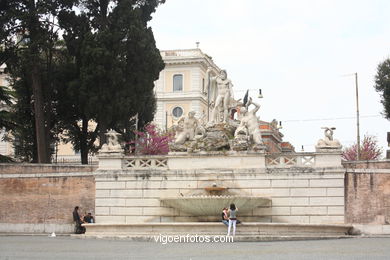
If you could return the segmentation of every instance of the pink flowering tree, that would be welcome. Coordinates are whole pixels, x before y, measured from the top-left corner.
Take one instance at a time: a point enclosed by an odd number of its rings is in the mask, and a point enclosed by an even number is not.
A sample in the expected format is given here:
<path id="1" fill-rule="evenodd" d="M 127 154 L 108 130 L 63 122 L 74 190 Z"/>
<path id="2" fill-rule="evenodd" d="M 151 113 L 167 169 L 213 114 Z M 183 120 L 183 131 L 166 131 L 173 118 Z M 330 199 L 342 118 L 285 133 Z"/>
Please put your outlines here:
<path id="1" fill-rule="evenodd" d="M 159 130 L 156 125 L 150 123 L 145 126 L 143 131 L 136 131 L 134 132 L 136 136 L 136 140 L 130 142 L 130 145 L 135 145 L 135 152 L 139 154 L 150 155 L 163 155 L 169 153 L 169 144 L 173 139 L 173 133 L 168 132 L 164 133 Z"/>
<path id="2" fill-rule="evenodd" d="M 373 136 L 364 136 L 363 142 L 361 143 L 360 148 L 360 160 L 376 160 L 380 159 L 382 152 L 382 148 L 379 147 L 377 139 Z M 357 160 L 357 145 L 356 143 L 351 146 L 344 149 L 342 155 L 342 159 L 346 160 L 347 161 L 353 161 Z"/>

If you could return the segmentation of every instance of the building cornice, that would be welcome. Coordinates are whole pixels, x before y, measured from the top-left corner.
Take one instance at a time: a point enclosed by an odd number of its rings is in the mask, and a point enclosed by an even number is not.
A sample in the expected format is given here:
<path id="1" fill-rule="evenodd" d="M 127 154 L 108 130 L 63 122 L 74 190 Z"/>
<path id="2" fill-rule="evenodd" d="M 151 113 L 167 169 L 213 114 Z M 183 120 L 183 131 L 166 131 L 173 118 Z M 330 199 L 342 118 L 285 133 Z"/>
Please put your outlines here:
<path id="1" fill-rule="evenodd" d="M 220 72 L 221 69 L 215 64 L 210 56 L 204 53 L 199 49 L 184 49 L 180 50 L 166 50 L 160 51 L 160 53 L 166 65 L 175 65 L 196 64 L 200 64 L 206 69 L 209 67 L 215 68 L 216 72 Z"/>

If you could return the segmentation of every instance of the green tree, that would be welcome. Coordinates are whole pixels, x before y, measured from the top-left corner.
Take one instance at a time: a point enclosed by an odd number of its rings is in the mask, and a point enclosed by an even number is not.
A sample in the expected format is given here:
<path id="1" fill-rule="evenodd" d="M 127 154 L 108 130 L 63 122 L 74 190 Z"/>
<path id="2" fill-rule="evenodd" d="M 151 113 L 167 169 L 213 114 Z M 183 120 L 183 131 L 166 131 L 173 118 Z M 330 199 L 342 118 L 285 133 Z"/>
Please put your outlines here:
<path id="1" fill-rule="evenodd" d="M 11 90 L 8 87 L 4 86 L 0 86 L 0 131 L 4 130 L 8 131 L 14 128 L 15 126 L 10 111 L 9 111 L 12 104 L 13 94 Z M 0 163 L 8 162 L 12 162 L 14 161 L 10 158 L 6 156 L 0 154 Z"/>
<path id="2" fill-rule="evenodd" d="M 55 24 L 57 14 L 61 10 L 66 10 L 72 7 L 74 1 L 70 0 L 45 1 L 43 0 L 2 0 L 0 6 L 0 44 L 2 47 L 0 64 L 6 62 L 9 72 L 13 80 L 12 87 L 18 92 L 17 87 L 25 87 L 32 91 L 30 93 L 32 108 L 33 120 L 31 121 L 18 122 L 28 127 L 31 123 L 33 126 L 29 131 L 34 133 L 34 140 L 22 140 L 35 144 L 36 151 L 32 151 L 35 161 L 41 163 L 50 163 L 50 144 L 52 140 L 52 136 L 53 122 L 57 121 L 53 118 L 54 104 L 53 99 L 54 93 L 52 84 L 53 66 L 58 38 L 58 28 Z M 31 107 L 24 103 L 23 112 Z M 30 91 L 20 90 L 18 94 L 26 94 Z M 23 98 L 19 95 L 18 99 Z M 23 97 L 27 100 L 29 97 Z M 28 136 L 22 136 L 23 139 Z"/>
<path id="3" fill-rule="evenodd" d="M 377 92 L 380 93 L 381 99 L 381 103 L 383 104 L 384 108 L 384 114 L 385 118 L 390 119 L 390 59 L 386 59 L 386 60 L 379 64 L 377 68 L 377 73 L 375 77 L 375 86 L 374 86 Z"/>
<path id="4" fill-rule="evenodd" d="M 151 121 L 155 110 L 154 83 L 164 66 L 159 51 L 156 47 L 152 30 L 147 24 L 151 19 L 151 15 L 163 1 L 153 0 L 124 0 L 120 1 L 95 0 L 82 2 L 79 13 L 65 11 L 60 14 L 59 21 L 65 32 L 64 37 L 71 58 L 66 70 L 71 75 L 65 82 L 63 92 L 67 99 L 60 101 L 62 109 L 71 107 L 73 112 L 71 116 L 67 115 L 62 118 L 69 130 L 69 139 L 76 148 L 80 149 L 82 163 L 87 163 L 88 152 L 95 149 L 93 145 L 98 135 L 102 144 L 105 139 L 104 135 L 108 129 L 112 128 L 121 133 L 132 133 L 133 124 L 129 122 L 130 117 L 139 114 L 139 128 Z M 90 121 L 95 121 L 97 125 L 94 129 L 87 130 Z M 127 134 L 124 139 L 130 140 L 131 136 Z"/>
<path id="5" fill-rule="evenodd" d="M 0 129 L 5 128 L 3 129 L 10 130 L 14 127 L 14 123 L 13 123 L 10 111 L 9 111 L 12 104 L 13 93 L 8 87 L 4 86 L 0 86 Z"/>

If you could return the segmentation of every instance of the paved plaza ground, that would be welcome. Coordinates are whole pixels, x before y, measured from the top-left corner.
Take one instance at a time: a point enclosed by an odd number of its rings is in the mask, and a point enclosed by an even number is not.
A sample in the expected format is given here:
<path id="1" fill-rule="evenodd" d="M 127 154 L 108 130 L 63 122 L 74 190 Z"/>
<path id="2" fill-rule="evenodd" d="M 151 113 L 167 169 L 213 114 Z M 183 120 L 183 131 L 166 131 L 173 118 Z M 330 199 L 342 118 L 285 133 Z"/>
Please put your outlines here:
<path id="1" fill-rule="evenodd" d="M 43 236 L 0 236 L 0 259 L 107 259 L 231 259 L 390 259 L 390 238 L 360 238 L 329 240 L 295 241 L 261 242 L 211 243 L 172 243 L 164 245 L 154 242 L 137 242 L 126 240 L 104 239 L 82 239 L 66 236 L 58 236 L 54 238 Z"/>

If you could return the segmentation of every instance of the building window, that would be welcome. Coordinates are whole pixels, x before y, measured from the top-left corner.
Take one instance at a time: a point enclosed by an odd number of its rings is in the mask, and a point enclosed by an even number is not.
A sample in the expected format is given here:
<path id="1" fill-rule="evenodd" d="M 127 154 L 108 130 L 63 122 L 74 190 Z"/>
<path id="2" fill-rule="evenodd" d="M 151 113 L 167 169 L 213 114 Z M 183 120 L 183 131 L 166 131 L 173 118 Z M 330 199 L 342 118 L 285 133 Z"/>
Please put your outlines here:
<path id="1" fill-rule="evenodd" d="M 177 74 L 173 76 L 173 91 L 175 92 L 184 90 L 183 89 L 183 75 L 179 74 Z"/>
<path id="2" fill-rule="evenodd" d="M 205 80 L 206 79 L 202 78 L 202 93 L 206 93 L 205 88 Z"/>
<path id="3" fill-rule="evenodd" d="M 181 117 L 183 114 L 183 109 L 180 107 L 175 107 L 174 109 L 173 107 L 172 114 L 173 116 L 177 118 Z"/>

